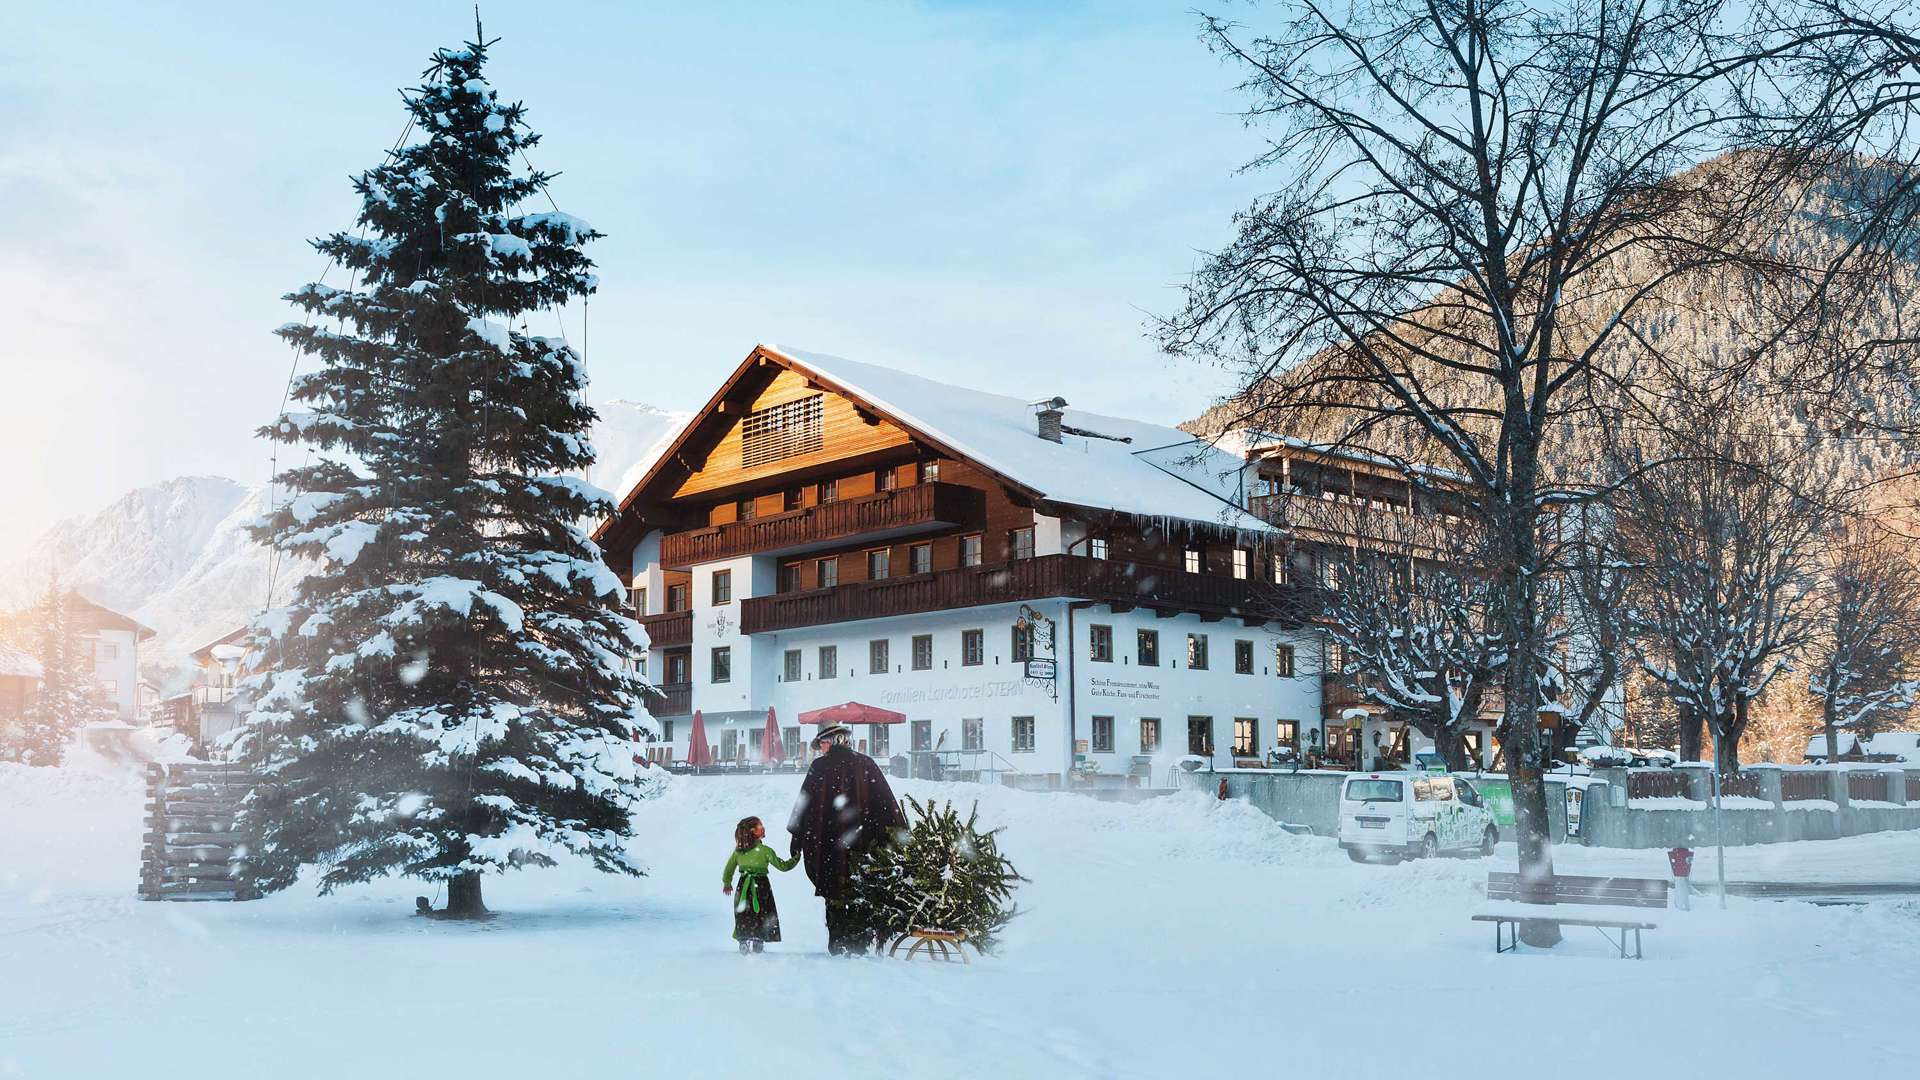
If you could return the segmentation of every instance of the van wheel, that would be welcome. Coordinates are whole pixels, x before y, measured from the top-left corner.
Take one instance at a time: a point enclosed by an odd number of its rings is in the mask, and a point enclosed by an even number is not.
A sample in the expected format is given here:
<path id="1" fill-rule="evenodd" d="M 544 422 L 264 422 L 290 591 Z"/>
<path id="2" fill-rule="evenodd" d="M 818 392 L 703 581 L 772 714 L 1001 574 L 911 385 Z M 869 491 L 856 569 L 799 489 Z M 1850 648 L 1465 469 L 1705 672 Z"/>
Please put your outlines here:
<path id="1" fill-rule="evenodd" d="M 1419 847 L 1419 857 L 1427 859 L 1431 859 L 1437 857 L 1439 853 L 1439 846 L 1435 834 L 1429 832 L 1422 840 Z"/>
<path id="2" fill-rule="evenodd" d="M 1480 854 L 1484 857 L 1489 857 L 1493 855 L 1498 841 L 1498 832 L 1496 828 L 1490 825 L 1485 830 L 1480 848 Z"/>
<path id="3" fill-rule="evenodd" d="M 1368 861 L 1366 853 L 1357 848 L 1348 848 L 1346 851 L 1351 861 L 1358 863 L 1364 863 Z"/>

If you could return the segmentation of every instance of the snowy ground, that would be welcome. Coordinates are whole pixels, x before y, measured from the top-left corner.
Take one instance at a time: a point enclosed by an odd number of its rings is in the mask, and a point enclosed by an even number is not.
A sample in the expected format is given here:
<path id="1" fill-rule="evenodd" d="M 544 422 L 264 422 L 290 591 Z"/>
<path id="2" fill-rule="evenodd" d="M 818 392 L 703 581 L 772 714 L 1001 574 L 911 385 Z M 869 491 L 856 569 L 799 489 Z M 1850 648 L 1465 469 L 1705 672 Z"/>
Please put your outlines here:
<path id="1" fill-rule="evenodd" d="M 1912 1065 L 1920 902 L 1833 907 L 1734 899 L 1730 910 L 1664 914 L 1643 962 L 1617 961 L 1590 930 L 1551 954 L 1493 955 L 1489 928 L 1467 922 L 1486 870 L 1513 857 L 1364 867 L 1347 862 L 1328 840 L 1289 836 L 1248 806 L 1190 794 L 1133 807 L 998 789 L 908 785 L 982 803 L 983 819 L 1008 826 L 1003 846 L 1031 880 L 1001 955 L 967 967 L 826 958 L 817 902 L 798 871 L 775 879 L 789 940 L 759 959 L 735 955 L 718 879 L 735 819 L 752 812 L 781 821 L 797 784 L 792 778 L 677 780 L 639 819 L 652 877 L 628 882 L 569 868 L 490 881 L 488 901 L 505 914 L 486 925 L 442 924 L 408 917 L 418 885 L 394 881 L 323 899 L 302 891 L 248 904 L 152 904 L 134 900 L 141 795 L 131 773 L 0 767 L 0 1077 L 328 1078 L 408 1076 L 1124 1077 L 1373 1074 L 1394 1060 L 1424 1076 L 1541 1075 L 1801 1076 L 1829 1064 L 1837 1075 L 1895 1075 Z M 1862 881 L 1917 873 L 1920 838 L 1909 834 L 1739 852 L 1740 877 L 1843 873 Z M 1562 869 L 1658 872 L 1662 853 L 1565 851 Z M 1494 1028 L 1505 1017 L 1531 1034 L 1514 1040 Z"/>

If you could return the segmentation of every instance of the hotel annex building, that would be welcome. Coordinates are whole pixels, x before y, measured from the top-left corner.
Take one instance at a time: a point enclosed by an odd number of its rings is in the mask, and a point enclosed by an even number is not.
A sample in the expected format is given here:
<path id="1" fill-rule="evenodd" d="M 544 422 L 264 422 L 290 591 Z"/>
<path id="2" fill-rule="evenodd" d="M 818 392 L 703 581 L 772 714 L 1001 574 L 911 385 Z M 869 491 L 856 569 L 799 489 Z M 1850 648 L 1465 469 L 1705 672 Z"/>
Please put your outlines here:
<path id="1" fill-rule="evenodd" d="M 852 361 L 764 345 L 754 348 L 624 499 L 596 537 L 624 578 L 652 645 L 641 662 L 661 693 L 649 704 L 661 730 L 653 756 L 685 760 L 695 709 L 719 759 L 757 761 L 771 708 L 790 758 L 801 751 L 801 712 L 852 701 L 905 714 L 907 723 L 858 728 L 858 743 L 879 759 L 916 750 L 956 751 L 963 767 L 1057 777 L 1074 768 L 1123 775 L 1141 754 L 1166 762 L 1191 753 L 1224 768 L 1280 747 L 1318 748 L 1358 765 L 1361 747 L 1389 745 L 1400 726 L 1337 685 L 1323 694 L 1324 637 L 1298 617 L 1301 584 L 1314 573 L 1312 546 L 1288 537 L 1277 500 L 1310 484 L 1344 484 L 1341 497 L 1413 508 L 1386 472 L 1280 441 L 1234 453 L 1175 428 L 1080 412 L 1056 397 L 1032 404 Z"/>

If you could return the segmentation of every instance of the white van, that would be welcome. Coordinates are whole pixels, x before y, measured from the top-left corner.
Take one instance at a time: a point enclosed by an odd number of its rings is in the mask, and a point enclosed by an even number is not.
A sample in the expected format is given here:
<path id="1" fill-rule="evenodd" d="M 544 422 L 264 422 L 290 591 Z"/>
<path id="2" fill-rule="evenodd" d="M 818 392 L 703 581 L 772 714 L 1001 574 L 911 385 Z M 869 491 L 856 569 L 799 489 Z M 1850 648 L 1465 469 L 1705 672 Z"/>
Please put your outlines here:
<path id="1" fill-rule="evenodd" d="M 1473 852 L 1490 856 L 1498 839 L 1498 828 L 1473 785 L 1456 776 L 1406 773 L 1352 774 L 1342 787 L 1339 815 L 1338 842 L 1355 862 L 1377 858 L 1432 857 L 1445 852 Z"/>

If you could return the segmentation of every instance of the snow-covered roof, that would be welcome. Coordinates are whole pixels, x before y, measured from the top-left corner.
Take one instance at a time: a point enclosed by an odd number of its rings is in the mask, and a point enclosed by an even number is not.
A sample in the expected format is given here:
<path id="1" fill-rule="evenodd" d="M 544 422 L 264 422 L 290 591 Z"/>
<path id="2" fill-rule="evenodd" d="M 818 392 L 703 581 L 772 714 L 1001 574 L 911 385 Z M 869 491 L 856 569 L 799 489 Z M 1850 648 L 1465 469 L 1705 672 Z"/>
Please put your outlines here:
<path id="1" fill-rule="evenodd" d="M 36 680 L 42 677 L 43 670 L 41 664 L 33 657 L 15 648 L 0 643 L 0 677 L 22 677 Z"/>
<path id="2" fill-rule="evenodd" d="M 1104 438 L 1065 432 L 1059 444 L 1037 436 L 1034 409 L 1028 400 L 952 385 L 893 369 L 777 345 L 761 346 L 829 384 L 837 386 L 926 437 L 1053 502 L 1151 517 L 1207 523 L 1257 532 L 1272 532 L 1272 526 L 1240 509 L 1244 460 L 1177 428 L 1065 408 L 1062 427 L 1096 433 Z M 1036 400 L 1064 388 L 1035 386 Z"/>

